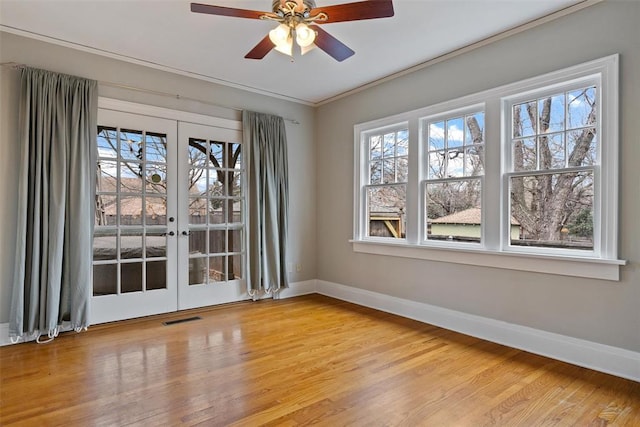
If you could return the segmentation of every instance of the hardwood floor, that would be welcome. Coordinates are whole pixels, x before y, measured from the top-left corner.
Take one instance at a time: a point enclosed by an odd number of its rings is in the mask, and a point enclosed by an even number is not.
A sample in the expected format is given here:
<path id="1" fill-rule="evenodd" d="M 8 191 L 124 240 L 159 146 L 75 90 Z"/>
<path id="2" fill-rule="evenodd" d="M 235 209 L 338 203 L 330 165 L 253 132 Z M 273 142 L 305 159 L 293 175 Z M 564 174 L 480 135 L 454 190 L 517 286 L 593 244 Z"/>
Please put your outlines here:
<path id="1" fill-rule="evenodd" d="M 284 300 L 237 304 L 153 317 L 94 327 L 82 334 L 68 333 L 45 345 L 29 343 L 0 348 L 0 426 L 68 426 L 259 425 L 398 426 L 480 426 L 485 425 L 640 426 L 640 384 L 466 336 L 418 322 L 316 295 Z M 200 315 L 200 320 L 164 326 L 163 321 Z"/>

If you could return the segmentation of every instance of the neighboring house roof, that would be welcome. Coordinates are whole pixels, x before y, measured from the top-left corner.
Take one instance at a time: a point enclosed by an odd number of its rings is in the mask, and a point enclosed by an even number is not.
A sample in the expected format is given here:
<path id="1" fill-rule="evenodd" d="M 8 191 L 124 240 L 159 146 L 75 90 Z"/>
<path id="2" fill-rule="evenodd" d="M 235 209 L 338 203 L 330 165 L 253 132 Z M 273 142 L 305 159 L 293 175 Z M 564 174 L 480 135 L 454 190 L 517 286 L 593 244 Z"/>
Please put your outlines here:
<path id="1" fill-rule="evenodd" d="M 125 193 L 121 193 L 120 202 L 120 211 L 122 216 L 141 216 L 143 211 L 141 194 L 142 180 L 139 178 L 131 178 L 121 177 L 120 184 Z M 146 183 L 147 187 L 146 200 L 146 215 L 154 215 L 162 216 L 166 215 L 166 202 L 164 198 L 166 195 L 161 184 Z M 206 216 L 210 208 L 205 195 L 198 191 L 197 187 L 194 185 L 190 188 L 189 209 L 190 215 Z M 116 193 L 117 189 L 117 182 L 115 177 L 103 176 L 98 180 L 97 191 L 104 193 Z M 101 201 L 105 215 L 113 216 L 117 215 L 117 207 L 115 195 L 108 194 L 101 197 Z M 240 201 L 234 201 L 233 206 L 234 212 L 239 212 L 242 206 Z"/>
<path id="2" fill-rule="evenodd" d="M 461 211 L 445 216 L 435 219 L 431 219 L 429 222 L 436 224 L 460 224 L 477 225 L 481 224 L 481 208 L 472 208 Z M 511 220 L 511 225 L 520 225 L 516 219 L 512 217 Z"/>
<path id="3" fill-rule="evenodd" d="M 122 190 L 133 193 L 128 198 L 126 193 L 122 193 L 120 203 L 121 215 L 132 216 L 138 216 L 142 214 L 142 198 L 134 193 L 141 193 L 143 181 L 139 178 L 121 177 L 121 184 Z M 147 214 L 152 215 L 166 215 L 166 208 L 164 200 L 158 197 L 151 196 L 163 196 L 162 192 L 156 193 L 149 192 L 147 195 L 146 206 Z M 97 191 L 104 192 L 115 193 L 117 190 L 117 182 L 115 177 L 107 176 L 103 176 L 98 179 L 97 186 Z M 115 197 L 107 195 L 102 198 L 104 205 L 104 213 L 107 215 L 116 215 L 116 208 Z M 147 183 L 148 190 L 157 187 L 153 184 Z"/>

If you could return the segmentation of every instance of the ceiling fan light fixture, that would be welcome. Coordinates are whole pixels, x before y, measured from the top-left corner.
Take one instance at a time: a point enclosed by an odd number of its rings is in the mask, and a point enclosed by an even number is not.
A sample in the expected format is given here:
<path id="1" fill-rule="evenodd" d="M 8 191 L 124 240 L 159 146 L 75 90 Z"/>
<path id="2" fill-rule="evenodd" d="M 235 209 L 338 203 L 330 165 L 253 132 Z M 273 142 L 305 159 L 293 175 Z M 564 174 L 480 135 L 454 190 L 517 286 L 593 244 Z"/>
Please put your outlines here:
<path id="1" fill-rule="evenodd" d="M 306 24 L 301 22 L 297 25 L 295 29 L 296 35 L 296 41 L 298 45 L 302 48 L 308 47 L 314 42 L 316 37 L 316 33 Z"/>
<path id="2" fill-rule="evenodd" d="M 285 45 L 291 37 L 291 31 L 289 26 L 283 23 L 274 29 L 269 32 L 269 38 L 275 46 Z"/>
<path id="3" fill-rule="evenodd" d="M 289 36 L 287 39 L 281 42 L 274 47 L 275 50 L 289 56 L 293 56 L 293 41 L 292 37 Z"/>
<path id="4" fill-rule="evenodd" d="M 316 47 L 328 54 L 336 60 L 340 62 L 352 56 L 355 52 L 320 27 L 319 24 L 386 18 L 394 16 L 393 0 L 361 0 L 349 3 L 336 4 L 317 8 L 314 0 L 272 0 L 272 11 L 266 12 L 246 9 L 197 3 L 191 3 L 191 12 L 251 19 L 268 20 L 279 24 L 244 56 L 248 59 L 262 59 L 273 49 L 292 57 L 295 31 L 295 41 L 303 55 Z"/>

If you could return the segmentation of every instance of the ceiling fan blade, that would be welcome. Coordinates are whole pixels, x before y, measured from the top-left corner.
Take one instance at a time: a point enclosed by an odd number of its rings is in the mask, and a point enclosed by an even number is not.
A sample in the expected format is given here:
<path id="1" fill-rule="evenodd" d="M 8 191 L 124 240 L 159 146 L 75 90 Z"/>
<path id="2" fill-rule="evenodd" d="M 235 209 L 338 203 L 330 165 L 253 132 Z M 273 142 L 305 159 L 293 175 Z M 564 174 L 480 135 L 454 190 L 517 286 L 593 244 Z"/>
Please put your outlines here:
<path id="1" fill-rule="evenodd" d="M 227 7 L 210 5 L 197 3 L 191 3 L 191 12 L 208 14 L 224 16 L 244 18 L 255 19 L 260 19 L 261 16 L 267 15 L 271 15 L 271 13 L 244 9 L 240 9 Z"/>
<path id="2" fill-rule="evenodd" d="M 265 57 L 267 53 L 268 53 L 275 47 L 274 43 L 270 39 L 268 34 L 244 57 L 250 59 L 261 59 Z"/>
<path id="3" fill-rule="evenodd" d="M 316 25 L 310 25 L 309 27 L 317 33 L 314 43 L 317 47 L 324 51 L 338 61 L 341 62 L 355 54 L 355 52 L 337 39 Z"/>
<path id="4" fill-rule="evenodd" d="M 311 9 L 310 14 L 313 16 L 323 11 L 329 18 L 325 21 L 318 21 L 318 23 L 330 23 L 359 20 L 382 18 L 394 16 L 394 12 L 392 0 L 367 0 L 357 2 L 334 5 Z"/>

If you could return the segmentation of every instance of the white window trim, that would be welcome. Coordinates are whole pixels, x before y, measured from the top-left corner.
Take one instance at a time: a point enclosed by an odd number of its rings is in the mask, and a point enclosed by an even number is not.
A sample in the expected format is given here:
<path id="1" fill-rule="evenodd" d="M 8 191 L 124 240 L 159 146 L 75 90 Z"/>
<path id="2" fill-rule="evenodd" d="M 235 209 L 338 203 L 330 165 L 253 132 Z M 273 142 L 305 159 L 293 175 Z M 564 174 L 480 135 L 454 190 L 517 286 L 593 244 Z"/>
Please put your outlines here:
<path id="1" fill-rule="evenodd" d="M 351 241 L 354 252 L 401 257 L 560 275 L 619 281 L 619 267 L 627 262 L 617 258 L 618 210 L 618 77 L 619 55 L 616 54 L 596 60 L 435 105 L 354 126 L 354 235 Z M 582 254 L 577 251 L 559 251 L 545 254 L 506 246 L 507 236 L 501 220 L 509 213 L 505 190 L 507 165 L 501 151 L 505 144 L 507 120 L 502 108 L 511 98 L 556 85 L 561 88 L 574 80 L 599 79 L 600 103 L 599 117 L 601 132 L 598 141 L 606 141 L 607 149 L 602 151 L 599 143 L 601 189 L 596 196 L 602 199 L 596 201 L 602 226 L 597 227 L 595 239 L 601 250 Z M 485 103 L 485 174 L 483 180 L 483 189 L 493 186 L 501 190 L 496 192 L 483 191 L 482 199 L 483 215 L 483 242 L 481 246 L 422 240 L 424 220 L 422 216 L 421 185 L 423 178 L 420 168 L 420 160 L 424 155 L 420 140 L 420 120 L 426 117 Z M 409 181 L 407 185 L 407 239 L 367 238 L 364 224 L 362 192 L 363 177 L 363 135 L 370 131 L 405 124 L 409 127 Z M 485 216 L 487 206 L 499 206 L 499 215 Z M 489 117 L 500 117 L 499 121 Z M 499 145 L 490 141 L 500 141 Z"/>

